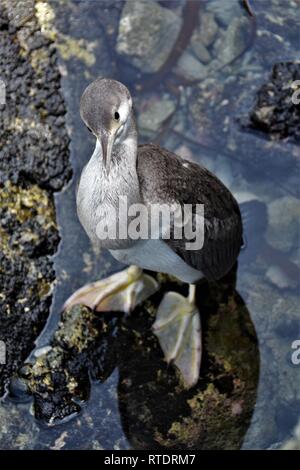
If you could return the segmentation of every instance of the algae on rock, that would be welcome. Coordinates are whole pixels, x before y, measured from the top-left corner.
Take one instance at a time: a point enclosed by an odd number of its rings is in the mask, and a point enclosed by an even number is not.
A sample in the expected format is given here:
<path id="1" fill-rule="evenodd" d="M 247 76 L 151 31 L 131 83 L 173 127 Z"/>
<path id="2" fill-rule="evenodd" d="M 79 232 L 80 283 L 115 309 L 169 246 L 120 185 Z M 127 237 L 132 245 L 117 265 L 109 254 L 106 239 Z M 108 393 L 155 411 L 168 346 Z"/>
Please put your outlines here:
<path id="1" fill-rule="evenodd" d="M 0 46 L 5 52 L 0 59 L 0 75 L 6 86 L 6 102 L 0 104 L 0 268 L 0 339 L 6 343 L 6 364 L 0 365 L 0 397 L 6 393 L 10 377 L 15 374 L 34 346 L 34 342 L 41 331 L 48 317 L 55 278 L 52 261 L 48 257 L 56 252 L 60 238 L 57 227 L 53 197 L 53 192 L 62 189 L 71 176 L 71 168 L 69 160 L 69 139 L 65 127 L 65 106 L 60 90 L 60 74 L 57 67 L 55 47 L 49 38 L 45 38 L 41 32 L 35 16 L 34 1 L 4 0 L 0 16 L 1 33 L 0 38 Z"/>

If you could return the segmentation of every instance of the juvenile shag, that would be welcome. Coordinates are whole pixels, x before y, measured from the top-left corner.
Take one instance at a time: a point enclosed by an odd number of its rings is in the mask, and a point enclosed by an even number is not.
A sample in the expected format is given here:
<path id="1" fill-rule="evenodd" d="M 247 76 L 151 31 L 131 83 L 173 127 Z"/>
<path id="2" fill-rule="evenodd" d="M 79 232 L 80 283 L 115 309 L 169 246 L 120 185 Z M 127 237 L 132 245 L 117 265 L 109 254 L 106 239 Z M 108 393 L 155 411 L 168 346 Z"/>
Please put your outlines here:
<path id="1" fill-rule="evenodd" d="M 137 129 L 132 106 L 132 98 L 127 88 L 116 80 L 98 78 L 85 89 L 80 102 L 80 113 L 83 121 L 96 138 L 96 145 L 93 155 L 83 170 L 77 192 L 77 210 L 80 221 L 92 242 L 102 248 L 108 249 L 115 259 L 130 266 L 129 268 L 78 290 L 67 301 L 64 308 L 81 303 L 97 311 L 120 311 L 129 312 L 158 289 L 158 283 L 150 276 L 143 273 L 143 269 L 170 274 L 191 285 L 188 298 L 174 292 L 169 292 L 165 294 L 159 307 L 153 328 L 168 362 L 173 361 L 181 372 L 186 386 L 190 387 L 198 381 L 202 353 L 200 315 L 195 303 L 195 285 L 203 276 L 209 280 L 221 279 L 232 267 L 238 256 L 242 242 L 242 222 L 238 204 L 228 189 L 211 173 L 200 165 L 187 161 L 165 149 L 153 144 L 138 145 Z M 204 204 L 204 246 L 197 250 L 187 250 L 186 239 L 175 239 L 171 226 L 171 236 L 166 240 L 161 232 L 158 239 L 123 239 L 119 236 L 103 239 L 98 236 L 99 223 L 106 226 L 108 233 L 112 233 L 119 202 L 119 196 L 127 196 L 128 206 L 140 203 L 149 208 L 155 204 L 181 205 L 192 204 L 194 218 L 196 204 Z M 129 216 L 124 222 L 130 224 Z"/>

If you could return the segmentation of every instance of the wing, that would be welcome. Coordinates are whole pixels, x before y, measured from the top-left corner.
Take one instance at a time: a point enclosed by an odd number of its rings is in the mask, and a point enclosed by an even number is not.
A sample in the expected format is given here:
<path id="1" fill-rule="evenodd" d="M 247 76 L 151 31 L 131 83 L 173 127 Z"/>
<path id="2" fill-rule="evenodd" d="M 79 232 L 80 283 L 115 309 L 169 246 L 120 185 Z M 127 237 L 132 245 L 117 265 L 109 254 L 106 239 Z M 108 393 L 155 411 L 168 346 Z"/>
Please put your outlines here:
<path id="1" fill-rule="evenodd" d="M 224 276 L 234 264 L 238 256 L 242 242 L 242 225 L 241 216 L 238 204 L 230 192 L 217 177 L 201 166 L 183 159 L 172 153 L 153 144 L 146 144 L 138 147 L 137 171 L 140 184 L 141 197 L 146 205 L 167 203 L 192 204 L 204 204 L 204 244 L 201 250 L 186 250 L 185 245 L 188 240 L 171 238 L 165 241 L 175 252 L 191 266 L 201 271 L 208 280 L 216 280 Z M 193 207 L 193 226 L 195 229 L 195 207 Z"/>

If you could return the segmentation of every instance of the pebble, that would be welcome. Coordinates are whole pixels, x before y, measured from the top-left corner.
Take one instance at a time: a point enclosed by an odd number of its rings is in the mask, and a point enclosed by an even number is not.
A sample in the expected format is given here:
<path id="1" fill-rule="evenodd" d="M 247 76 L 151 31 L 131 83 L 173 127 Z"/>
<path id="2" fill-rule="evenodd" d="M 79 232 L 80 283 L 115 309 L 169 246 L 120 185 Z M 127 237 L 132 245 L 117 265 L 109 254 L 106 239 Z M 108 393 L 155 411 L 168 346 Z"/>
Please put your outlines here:
<path id="1" fill-rule="evenodd" d="M 218 26 L 215 20 L 214 14 L 210 12 L 202 12 L 200 9 L 199 15 L 199 19 L 200 25 L 197 31 L 200 40 L 204 46 L 209 47 L 213 42 L 214 41 L 218 31 Z"/>
<path id="2" fill-rule="evenodd" d="M 181 26 L 181 18 L 168 8 L 165 8 L 156 3 L 143 1 L 137 2 L 128 0 L 125 4 L 122 11 L 119 27 L 116 49 L 118 53 L 127 61 L 145 73 L 152 73 L 157 72 L 166 61 L 173 47 L 179 33 Z"/>
<path id="3" fill-rule="evenodd" d="M 238 1 L 230 0 L 225 1 L 215 0 L 211 0 L 206 3 L 206 10 L 214 14 L 217 21 L 223 26 L 228 26 L 232 20 L 232 18 L 236 17 L 237 15 L 241 15 L 242 11 L 240 5 Z"/>
<path id="4" fill-rule="evenodd" d="M 187 50 L 183 54 L 180 58 L 175 68 L 175 72 L 181 77 L 183 77 L 187 80 L 195 80 L 204 78 L 207 76 L 208 70 L 206 66 L 204 65 Z"/>
<path id="5" fill-rule="evenodd" d="M 230 62 L 242 52 L 245 47 L 245 44 L 247 40 L 248 32 L 249 22 L 246 18 L 242 17 L 235 17 L 231 22 L 226 30 L 219 39 L 215 42 L 214 46 L 215 52 L 220 62 L 225 64 Z"/>
<path id="6" fill-rule="evenodd" d="M 208 64 L 211 60 L 211 56 L 209 52 L 201 40 L 199 30 L 195 30 L 192 36 L 190 45 L 192 51 L 203 64 Z"/>
<path id="7" fill-rule="evenodd" d="M 147 106 L 138 116 L 138 126 L 142 133 L 146 134 L 158 132 L 163 122 L 174 112 L 176 105 L 175 101 L 166 94 L 159 99 L 155 99 L 148 101 Z"/>

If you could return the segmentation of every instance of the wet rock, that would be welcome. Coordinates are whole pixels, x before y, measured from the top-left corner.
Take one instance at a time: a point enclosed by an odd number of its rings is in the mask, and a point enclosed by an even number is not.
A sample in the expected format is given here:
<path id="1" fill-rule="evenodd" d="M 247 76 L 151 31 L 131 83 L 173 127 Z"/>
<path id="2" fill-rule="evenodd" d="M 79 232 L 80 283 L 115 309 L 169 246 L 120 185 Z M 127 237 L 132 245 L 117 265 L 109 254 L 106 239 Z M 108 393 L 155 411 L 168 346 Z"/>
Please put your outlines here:
<path id="1" fill-rule="evenodd" d="M 26 403 L 30 401 L 31 401 L 31 396 L 29 392 L 28 393 L 28 388 L 26 384 L 23 380 L 16 376 L 11 379 L 9 384 L 8 393 L 9 400 L 18 404 L 19 403 Z"/>
<path id="2" fill-rule="evenodd" d="M 46 320 L 51 300 L 51 293 L 54 280 L 52 265 L 47 256 L 55 253 L 59 242 L 59 237 L 55 221 L 55 213 L 52 197 L 44 190 L 35 185 L 30 185 L 25 189 L 12 184 L 8 180 L 0 190 L 0 283 L 1 287 L 0 298 L 0 339 L 6 343 L 7 357 L 6 365 L 0 365 L 0 397 L 4 394 L 10 376 L 14 374 L 33 347 L 35 339 L 41 330 Z"/>
<path id="3" fill-rule="evenodd" d="M 20 376 L 28 391 L 34 397 L 33 410 L 36 418 L 49 425 L 53 425 L 69 419 L 78 414 L 81 409 L 80 403 L 88 399 L 90 391 L 90 375 L 98 380 L 104 380 L 111 371 L 111 361 L 114 368 L 114 330 L 117 326 L 113 315 L 109 324 L 105 322 L 104 318 L 92 312 L 86 307 L 76 306 L 62 314 L 61 320 L 49 346 L 35 352 L 35 361 L 24 366 L 20 372 Z M 101 334 L 101 345 L 98 340 Z"/>
<path id="4" fill-rule="evenodd" d="M 217 65 L 212 62 L 212 57 L 208 48 L 214 40 L 218 30 L 218 27 L 214 19 L 213 14 L 203 12 L 200 8 L 199 19 L 199 26 L 194 30 L 189 45 L 180 57 L 175 67 L 175 72 L 181 77 L 183 77 L 187 80 L 200 80 L 205 77 L 206 77 L 210 69 Z"/>
<path id="5" fill-rule="evenodd" d="M 63 312 L 59 327 L 54 336 L 55 342 L 61 346 L 62 348 L 80 353 L 88 348 L 91 343 L 93 343 L 99 334 L 99 329 L 96 328 L 97 322 L 97 317 L 89 309 L 85 308 L 76 307 L 68 311 Z"/>
<path id="6" fill-rule="evenodd" d="M 6 105 L 2 105 L 0 116 L 0 138 L 6 145 L 0 149 L 0 184 L 8 178 L 15 183 L 23 182 L 27 180 L 34 182 L 53 191 L 61 189 L 71 176 L 71 171 L 68 148 L 69 140 L 67 133 L 62 127 L 55 124 L 58 117 L 64 119 L 65 107 L 60 91 L 60 76 L 57 70 L 55 49 L 41 34 L 35 16 L 17 31 L 19 40 L 15 40 L 15 29 L 7 20 L 7 30 L 1 34 L 0 45 L 5 52 L 1 55 L 0 66 L 0 75 L 6 86 Z M 13 12 L 18 16 L 18 8 L 14 7 Z"/>
<path id="7" fill-rule="evenodd" d="M 199 26 L 196 31 L 197 31 L 197 36 L 199 40 L 204 46 L 209 47 L 214 41 L 218 31 L 218 26 L 215 20 L 214 14 L 210 12 L 204 12 L 200 10 L 199 15 Z"/>
<path id="8" fill-rule="evenodd" d="M 41 331 L 47 319 L 48 314 L 51 301 L 51 289 L 54 279 L 54 273 L 48 260 L 43 257 L 30 261 L 28 258 L 16 255 L 11 257 L 0 252 L 0 282 L 1 286 L 0 305 L 0 339 L 5 342 L 7 354 L 5 365 L 0 365 L 0 393 L 1 397 L 5 393 L 9 379 L 18 369 L 26 358 L 34 346 L 34 341 Z"/>
<path id="9" fill-rule="evenodd" d="M 225 64 L 230 62 L 241 54 L 245 47 L 249 33 L 249 29 L 250 25 L 248 19 L 243 17 L 235 17 L 231 22 L 226 30 L 216 42 L 214 48 L 216 55 L 221 63 Z"/>
<path id="10" fill-rule="evenodd" d="M 27 442 L 26 447 L 42 449 L 53 447 L 61 432 L 53 428 L 50 433 L 33 418 L 34 413 L 42 423 L 60 422 L 76 415 L 76 423 L 68 432 L 67 445 L 72 448 L 79 442 L 81 447 L 94 446 L 96 441 L 106 448 L 115 438 L 122 448 L 126 447 L 119 424 L 118 411 L 113 409 L 115 392 L 114 379 L 98 394 L 97 413 L 90 409 L 87 415 L 77 416 L 81 408 L 82 399 L 87 397 L 90 385 L 90 378 L 82 364 L 86 364 L 87 351 L 85 345 L 94 340 L 92 325 L 87 320 L 90 330 L 77 339 L 77 330 L 68 326 L 64 335 L 59 328 L 57 332 L 58 339 L 49 349 L 39 348 L 39 358 L 31 354 L 32 362 L 40 365 L 34 368 L 34 375 L 26 373 L 26 367 L 16 379 L 16 372 L 28 357 L 48 317 L 52 290 L 60 281 L 54 278 L 61 276 L 62 289 L 56 288 L 62 302 L 66 299 L 62 291 L 66 288 L 72 290 L 67 281 L 73 282 L 81 269 L 72 257 L 72 248 L 76 245 L 80 257 L 88 242 L 83 242 L 72 202 L 76 187 L 69 187 L 67 196 L 63 198 L 64 240 L 68 253 L 55 258 L 63 260 L 54 274 L 49 256 L 55 253 L 59 239 L 53 210 L 53 226 L 47 217 L 45 224 L 45 234 L 36 210 L 48 208 L 50 212 L 53 208 L 53 180 L 50 187 L 40 182 L 27 181 L 27 175 L 19 183 L 9 183 L 18 189 L 16 200 L 26 190 L 38 196 L 32 205 L 27 221 L 16 231 L 16 222 L 10 217 L 9 222 L 16 232 L 21 250 L 26 245 L 26 255 L 18 277 L 15 271 L 6 269 L 7 282 L 12 287 L 14 278 L 17 282 L 16 291 L 11 290 L 11 296 L 17 296 L 19 286 L 23 283 L 29 302 L 15 305 L 10 298 L 10 314 L 3 326 L 12 337 L 9 347 L 9 362 L 1 379 L 5 380 L 5 389 L 12 373 L 13 377 L 4 408 L 7 415 L 11 400 L 17 412 L 7 434 L 0 434 L 0 448 L 19 448 L 18 434 L 24 434 Z M 94 16 L 85 2 L 68 3 L 50 2 L 36 2 L 45 6 L 45 12 L 39 16 L 39 25 L 34 25 L 38 30 L 60 41 L 58 53 L 51 40 L 51 47 L 34 50 L 28 55 L 22 50 L 24 61 L 19 68 L 20 74 L 24 72 L 26 79 L 26 63 L 31 71 L 33 78 L 39 76 L 39 82 L 32 80 L 30 103 L 34 106 L 38 103 L 39 109 L 44 115 L 44 86 L 57 89 L 47 106 L 54 111 L 61 98 L 61 84 L 68 107 L 69 114 L 50 114 L 34 127 L 26 121 L 29 147 L 33 165 L 40 155 L 31 145 L 32 139 L 38 147 L 46 144 L 39 138 L 44 129 L 55 126 L 57 138 L 62 146 L 66 134 L 66 118 L 72 140 L 79 166 L 88 155 L 86 142 L 89 138 L 81 122 L 78 110 L 79 99 L 84 87 L 101 72 L 114 77 L 114 66 L 107 51 L 107 44 L 101 29 L 100 19 L 104 14 L 100 7 Z M 61 188 L 68 179 L 65 170 L 64 151 L 68 150 L 68 141 L 60 153 L 54 152 L 51 171 L 59 170 Z M 95 362 L 93 379 L 101 380 L 103 369 L 100 345 L 99 350 L 94 346 Z M 16 93 L 22 85 L 22 78 L 18 83 L 12 74 L 10 85 Z M 25 223 L 35 227 L 35 242 L 30 240 L 31 235 Z M 77 26 L 88 17 L 89 28 L 83 30 Z M 49 391 L 44 383 L 45 393 L 41 399 L 43 377 L 49 385 Z M 40 388 L 34 388 L 34 376 L 39 378 Z M 77 316 L 71 314 L 70 319 L 78 326 Z M 11 241 L 10 233 L 4 245 L 9 248 Z M 23 155 L 11 156 L 11 164 Z M 29 378 L 34 394 L 34 400 L 28 386 Z M 51 141 L 44 153 L 51 154 Z M 52 376 L 47 360 L 47 356 L 54 370 Z M 48 16 L 50 3 L 55 14 Z M 32 267 L 33 274 L 28 275 L 27 265 Z M 44 344 L 42 335 L 37 341 L 39 345 Z M 27 404 L 28 391 L 33 405 Z M 18 132 L 23 124 L 17 118 Z M 49 84 L 44 83 L 46 68 Z M 35 274 L 41 286 L 31 278 Z M 24 292 L 20 288 L 20 298 L 25 298 Z M 17 270 L 19 263 L 11 261 Z M 98 412 L 102 402 L 104 412 Z M 90 66 L 94 56 L 97 63 Z M 54 15 L 57 31 L 52 23 Z M 36 162 L 43 172 L 43 164 Z M 43 299 L 48 291 L 47 303 Z M 25 32 L 22 36 L 25 44 L 26 36 Z M 62 195 L 57 195 L 57 200 L 61 200 Z M 71 259 L 71 273 L 68 268 Z M 0 284 L 4 280 L 1 273 Z M 19 139 L 24 138 L 20 131 Z M 96 271 L 99 276 L 99 263 Z M 112 3 L 107 0 L 106 7 Z M 64 77 L 61 81 L 60 70 Z M 16 406 L 17 401 L 23 405 Z M 46 206 L 45 194 L 48 198 Z M 1 244 L 3 239 L 0 232 Z M 65 58 L 60 59 L 62 53 Z"/>
<path id="11" fill-rule="evenodd" d="M 62 188 L 71 176 L 71 169 L 69 161 L 69 138 L 65 129 L 65 108 L 60 89 L 60 76 L 56 62 L 56 52 L 51 40 L 43 36 L 34 14 L 34 1 L 21 2 L 4 0 L 0 15 L 1 32 L 0 45 L 2 52 L 0 60 L 0 76 L 5 85 L 5 99 L 0 105 L 0 139 L 2 145 L 0 151 L 0 338 L 6 345 L 6 364 L 0 366 L 0 396 L 6 393 L 10 377 L 14 375 L 29 354 L 48 317 L 55 277 L 50 256 L 56 252 L 59 241 L 58 229 L 56 225 L 53 192 Z"/>
<path id="12" fill-rule="evenodd" d="M 155 97 L 152 99 L 147 98 L 147 103 L 145 103 L 145 108 L 142 104 L 142 109 L 138 117 L 138 125 L 143 135 L 151 137 L 161 130 L 163 123 L 174 113 L 176 106 L 175 100 L 168 95 L 165 95 L 161 97 Z"/>
<path id="13" fill-rule="evenodd" d="M 187 50 L 182 55 L 179 59 L 175 68 L 175 72 L 181 77 L 183 77 L 187 80 L 195 80 L 199 79 L 206 77 L 208 72 L 207 67 L 200 62 L 194 55 Z"/>
<path id="14" fill-rule="evenodd" d="M 201 41 L 200 36 L 197 30 L 193 33 L 191 40 L 190 46 L 191 46 L 192 51 L 203 64 L 208 64 L 211 60 L 211 56 L 209 52 L 205 46 Z"/>
<path id="15" fill-rule="evenodd" d="M 64 365 L 65 358 L 62 350 L 59 348 L 53 348 L 47 353 L 40 355 L 32 366 L 28 365 L 26 371 L 24 366 L 21 373 L 27 372 L 25 378 L 29 391 L 34 394 L 34 399 L 33 410 L 36 418 L 43 421 L 47 424 L 51 425 L 58 421 L 64 420 L 80 411 L 80 406 L 72 399 L 75 397 L 79 400 L 86 398 L 89 392 L 87 376 L 83 368 L 78 367 L 78 376 L 69 371 L 66 373 Z"/>
<path id="16" fill-rule="evenodd" d="M 240 6 L 239 2 L 229 1 L 221 2 L 218 0 L 211 0 L 206 3 L 206 10 L 214 14 L 218 22 L 219 23 L 224 26 L 228 26 L 231 22 L 234 17 L 242 14 L 242 10 Z"/>
<path id="17" fill-rule="evenodd" d="M 225 106 L 221 107 L 221 104 L 224 99 L 225 92 L 224 91 L 224 86 L 221 82 L 209 77 L 201 81 L 190 95 L 188 101 L 189 112 L 188 116 L 190 124 L 198 134 L 203 135 L 206 140 L 210 132 L 214 135 L 214 139 L 218 138 L 223 129 L 223 118 L 226 119 L 225 114 L 228 116 L 228 108 Z M 214 112 L 218 112 L 219 120 L 214 119 Z M 218 130 L 214 127 L 218 124 Z M 204 67 L 206 73 L 206 67 Z"/>
<path id="18" fill-rule="evenodd" d="M 4 4 L 7 9 L 7 15 L 11 25 L 17 28 L 21 27 L 26 22 L 31 19 L 35 12 L 34 7 L 34 2 L 29 0 L 30 1 L 24 0 L 12 0 Z"/>
<path id="19" fill-rule="evenodd" d="M 0 218 L 1 216 L 0 228 L 2 235 L 2 242 L 0 245 L 1 250 L 12 257 L 19 255 L 24 255 L 30 258 L 35 258 L 50 254 L 54 254 L 59 242 L 59 237 L 57 227 L 55 221 L 55 213 L 54 204 L 52 198 L 47 192 L 36 185 L 31 185 L 24 189 L 12 184 L 8 180 L 0 190 Z"/>
<path id="20" fill-rule="evenodd" d="M 276 182 L 287 191 L 290 185 L 287 181 L 296 171 L 299 154 L 298 148 L 290 142 L 285 145 L 280 142 L 257 138 L 257 133 L 249 130 L 249 119 L 248 114 L 255 99 L 255 93 L 261 82 L 257 77 L 249 73 L 246 78 L 238 74 L 230 75 L 224 80 L 217 79 L 212 72 L 207 77 L 201 80 L 192 90 L 188 98 L 189 113 L 186 115 L 189 125 L 184 135 L 190 134 L 191 139 L 204 143 L 214 149 L 215 154 L 220 152 L 227 155 L 228 159 L 234 161 L 233 167 L 236 174 L 240 172 L 242 176 L 256 186 L 260 180 L 264 186 L 268 185 L 268 193 L 272 199 Z M 211 70 L 214 60 L 206 67 Z M 292 188 L 296 188 L 296 180 L 292 184 Z M 211 154 L 210 161 L 213 161 L 215 157 Z"/>
<path id="21" fill-rule="evenodd" d="M 286 196 L 285 197 L 277 199 L 271 202 L 268 207 L 269 224 L 266 235 L 268 242 L 275 248 L 284 252 L 289 252 L 295 246 L 296 246 L 299 239 L 299 227 L 300 211 L 299 202 L 295 197 Z"/>
<path id="22" fill-rule="evenodd" d="M 180 30 L 181 24 L 181 20 L 174 12 L 167 8 L 161 7 L 158 3 L 144 1 L 138 2 L 129 1 L 125 2 L 120 21 L 116 48 L 118 53 L 127 61 L 139 69 L 144 73 L 153 73 L 158 71 L 160 67 L 164 64 L 170 53 Z"/>
<path id="23" fill-rule="evenodd" d="M 114 315 L 110 313 L 99 315 L 82 306 L 73 307 L 62 315 L 59 327 L 48 347 L 37 353 L 36 360 L 22 369 L 21 376 L 33 396 L 34 404 L 33 409 L 36 417 L 49 425 L 53 425 L 74 417 L 80 411 L 81 403 L 89 398 L 90 378 L 102 381 L 107 379 L 117 366 L 119 373 L 118 398 L 121 417 L 126 436 L 134 449 L 153 449 L 240 448 L 243 437 L 249 425 L 255 398 L 258 375 L 258 354 L 255 334 L 246 308 L 239 296 L 233 289 L 231 275 L 221 284 L 200 286 L 197 300 L 202 310 L 204 350 L 200 382 L 189 391 L 184 388 L 178 369 L 166 365 L 158 342 L 151 330 L 157 308 L 164 292 L 172 289 L 183 293 L 185 287 L 165 275 L 157 275 L 163 289 L 135 310 L 129 318 L 122 319 L 120 314 Z"/>
<path id="24" fill-rule="evenodd" d="M 296 62 L 282 62 L 274 65 L 270 79 L 260 89 L 257 93 L 256 103 L 250 114 L 250 121 L 249 126 L 268 134 L 271 138 L 276 139 L 291 138 L 299 142 L 300 138 L 300 107 L 292 99 L 293 94 L 297 99 L 297 88 L 293 87 L 293 83 L 300 78 L 300 64 Z"/>

